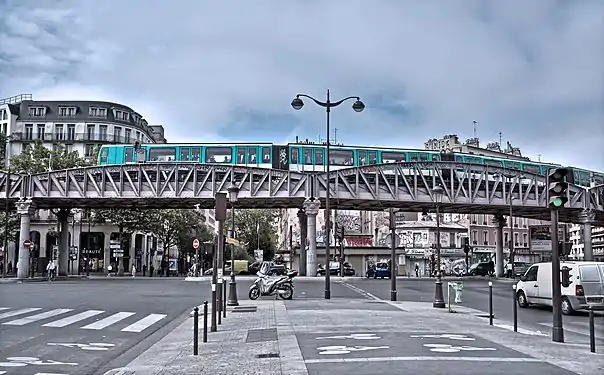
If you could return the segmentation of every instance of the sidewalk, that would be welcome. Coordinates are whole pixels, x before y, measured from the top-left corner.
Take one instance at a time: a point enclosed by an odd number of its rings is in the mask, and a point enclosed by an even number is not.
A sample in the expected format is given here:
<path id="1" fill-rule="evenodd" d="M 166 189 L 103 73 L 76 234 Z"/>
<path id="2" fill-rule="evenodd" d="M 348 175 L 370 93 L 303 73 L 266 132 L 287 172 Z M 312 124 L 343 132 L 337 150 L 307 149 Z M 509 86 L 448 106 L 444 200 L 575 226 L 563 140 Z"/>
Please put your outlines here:
<path id="1" fill-rule="evenodd" d="M 456 313 L 448 313 L 448 309 L 434 309 L 430 303 L 416 302 L 398 302 L 342 299 L 281 301 L 267 299 L 254 301 L 241 301 L 240 312 L 229 311 L 217 333 L 208 333 L 208 343 L 202 343 L 200 331 L 199 356 L 192 356 L 192 318 L 188 319 L 124 368 L 110 370 L 106 375 L 144 375 L 175 374 L 250 375 L 254 374 L 281 375 L 365 375 L 369 374 L 392 375 L 406 373 L 473 375 L 538 373 L 552 375 L 601 375 L 604 371 L 604 354 L 590 354 L 588 345 L 579 343 L 562 344 L 552 343 L 550 337 L 520 332 L 516 333 L 505 328 L 488 325 L 488 321 L 475 316 L 476 310 L 458 308 Z"/>
<path id="2" fill-rule="evenodd" d="M 43 282 L 47 282 L 48 280 L 46 276 L 36 276 L 33 278 L 20 278 L 14 277 L 0 278 L 0 284 L 5 283 L 22 283 Z M 69 275 L 67 276 L 57 276 L 54 281 L 79 280 L 87 279 L 88 277 L 80 275 Z"/>

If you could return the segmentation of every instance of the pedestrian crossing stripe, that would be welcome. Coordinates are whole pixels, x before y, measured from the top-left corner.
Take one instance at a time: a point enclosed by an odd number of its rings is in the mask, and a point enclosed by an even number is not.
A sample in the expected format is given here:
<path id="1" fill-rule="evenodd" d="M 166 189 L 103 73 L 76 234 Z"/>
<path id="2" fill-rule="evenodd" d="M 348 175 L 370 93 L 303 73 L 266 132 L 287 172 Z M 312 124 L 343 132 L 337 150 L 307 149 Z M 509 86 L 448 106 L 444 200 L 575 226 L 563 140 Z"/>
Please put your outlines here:
<path id="1" fill-rule="evenodd" d="M 133 322 L 130 318 L 138 314 L 134 312 L 118 312 L 108 316 L 102 317 L 106 312 L 102 310 L 88 310 L 80 312 L 76 312 L 72 309 L 56 309 L 45 311 L 41 308 L 24 308 L 12 310 L 6 307 L 0 307 L 0 321 L 5 320 L 1 324 L 5 326 L 27 326 L 37 322 L 48 321 L 40 326 L 42 327 L 61 328 L 73 325 L 77 323 L 85 324 L 79 329 L 94 330 L 102 330 L 120 324 L 125 327 L 119 330 L 122 332 L 135 333 L 139 333 L 154 325 L 167 317 L 167 314 L 149 314 Z M 52 317 L 57 319 L 48 322 Z M 90 322 L 91 319 L 97 319 L 96 321 Z"/>

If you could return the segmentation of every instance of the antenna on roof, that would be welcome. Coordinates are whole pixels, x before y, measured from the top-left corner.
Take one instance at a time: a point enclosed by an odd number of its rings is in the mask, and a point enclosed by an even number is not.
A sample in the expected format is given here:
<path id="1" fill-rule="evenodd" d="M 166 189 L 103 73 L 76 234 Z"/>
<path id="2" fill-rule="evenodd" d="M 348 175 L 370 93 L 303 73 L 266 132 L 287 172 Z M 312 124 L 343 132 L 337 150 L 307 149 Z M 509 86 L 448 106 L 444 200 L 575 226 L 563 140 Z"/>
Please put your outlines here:
<path id="1" fill-rule="evenodd" d="M 473 138 L 476 138 L 477 137 L 476 124 L 479 122 L 474 120 L 473 123 Z"/>
<path id="2" fill-rule="evenodd" d="M 502 132 L 499 132 L 499 147 L 501 151 L 502 148 Z"/>

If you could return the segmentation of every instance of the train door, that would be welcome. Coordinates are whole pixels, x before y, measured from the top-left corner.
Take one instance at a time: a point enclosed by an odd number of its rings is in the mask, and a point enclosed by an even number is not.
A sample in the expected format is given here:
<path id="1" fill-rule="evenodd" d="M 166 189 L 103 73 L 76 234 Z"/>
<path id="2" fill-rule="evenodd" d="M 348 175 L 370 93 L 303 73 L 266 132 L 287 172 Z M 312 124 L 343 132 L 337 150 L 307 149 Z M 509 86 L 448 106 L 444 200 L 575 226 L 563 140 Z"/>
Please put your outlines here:
<path id="1" fill-rule="evenodd" d="M 301 147 L 293 146 L 289 146 L 289 160 L 290 170 L 295 171 L 302 171 L 303 163 L 303 161 L 301 153 Z"/>
<path id="2" fill-rule="evenodd" d="M 247 165 L 248 163 L 248 159 L 246 147 L 237 147 L 237 156 L 236 160 L 234 164 L 241 165 Z"/>
<path id="3" fill-rule="evenodd" d="M 188 147 L 179 147 L 179 151 L 177 155 L 178 156 L 177 161 L 187 162 L 190 161 L 191 151 L 192 150 Z"/>
<path id="4" fill-rule="evenodd" d="M 261 149 L 261 157 L 260 162 L 264 167 L 272 166 L 272 148 L 268 146 L 262 146 Z"/>

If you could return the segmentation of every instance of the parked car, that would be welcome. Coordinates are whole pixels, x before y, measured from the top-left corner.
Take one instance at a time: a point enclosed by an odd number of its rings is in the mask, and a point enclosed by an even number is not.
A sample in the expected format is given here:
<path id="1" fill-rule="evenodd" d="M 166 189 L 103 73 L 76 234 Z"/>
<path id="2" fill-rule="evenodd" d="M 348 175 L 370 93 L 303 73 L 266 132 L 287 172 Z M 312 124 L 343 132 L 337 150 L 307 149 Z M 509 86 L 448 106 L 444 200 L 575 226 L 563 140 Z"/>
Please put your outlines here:
<path id="1" fill-rule="evenodd" d="M 569 267 L 570 285 L 561 287 L 562 301 L 562 314 L 569 315 L 575 311 L 591 307 L 597 309 L 604 309 L 604 262 L 560 262 L 560 268 Z M 533 305 L 539 305 L 552 306 L 552 262 L 533 264 L 521 278 L 517 285 L 516 298 L 519 306 L 523 308 Z"/>
<path id="2" fill-rule="evenodd" d="M 366 277 L 369 278 L 391 278 L 391 271 L 388 263 L 384 262 L 379 262 L 369 268 L 366 273 Z"/>
<path id="3" fill-rule="evenodd" d="M 510 278 L 515 277 L 519 277 L 525 274 L 526 270 L 527 271 L 531 264 L 530 263 L 522 262 L 514 262 L 513 265 L 514 276 L 512 276 L 512 264 L 508 262 L 505 267 L 506 277 Z"/>
<path id="4" fill-rule="evenodd" d="M 487 276 L 489 275 L 490 267 L 490 263 L 488 262 L 480 262 L 472 265 L 468 270 L 467 274 L 470 276 Z"/>
<path id="5" fill-rule="evenodd" d="M 340 274 L 340 262 L 330 262 L 330 275 L 339 276 Z M 344 262 L 343 267 L 344 265 L 344 276 L 354 276 L 356 272 L 355 273 L 355 269 L 351 266 L 349 262 Z M 320 265 L 318 266 L 317 275 L 320 276 L 324 276 L 325 274 L 325 269 L 324 265 Z"/>

